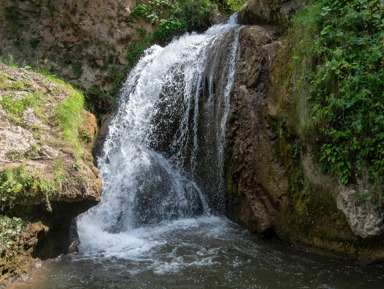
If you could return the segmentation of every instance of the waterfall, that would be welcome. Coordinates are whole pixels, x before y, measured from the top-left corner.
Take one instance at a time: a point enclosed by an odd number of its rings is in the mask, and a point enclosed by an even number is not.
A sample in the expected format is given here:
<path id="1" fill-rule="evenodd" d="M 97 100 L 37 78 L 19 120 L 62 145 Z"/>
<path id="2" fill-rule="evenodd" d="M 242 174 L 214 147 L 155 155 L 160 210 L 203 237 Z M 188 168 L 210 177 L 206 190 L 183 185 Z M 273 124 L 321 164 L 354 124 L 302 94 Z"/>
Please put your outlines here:
<path id="1" fill-rule="evenodd" d="M 81 225 L 95 224 L 103 231 L 110 233 L 125 232 L 144 225 L 152 225 L 163 221 L 194 217 L 210 213 L 205 194 L 194 179 L 199 178 L 207 183 L 205 187 L 213 191 L 222 191 L 223 145 L 226 119 L 229 109 L 230 92 L 233 83 L 240 27 L 236 23 L 236 15 L 231 17 L 227 23 L 215 25 L 203 34 L 189 34 L 176 39 L 164 48 L 156 45 L 149 48 L 136 66 L 129 74 L 121 92 L 118 110 L 109 128 L 109 134 L 104 145 L 103 152 L 98 161 L 100 176 L 103 182 L 103 191 L 101 203 L 81 217 Z"/>

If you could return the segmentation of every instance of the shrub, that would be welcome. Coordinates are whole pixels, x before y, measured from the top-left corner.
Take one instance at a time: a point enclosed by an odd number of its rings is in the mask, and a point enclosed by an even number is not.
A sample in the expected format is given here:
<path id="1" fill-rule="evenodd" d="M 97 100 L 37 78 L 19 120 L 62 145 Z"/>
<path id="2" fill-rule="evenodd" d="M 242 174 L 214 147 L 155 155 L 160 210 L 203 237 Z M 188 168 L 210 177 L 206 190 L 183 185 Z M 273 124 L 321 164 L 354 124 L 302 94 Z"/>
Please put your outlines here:
<path id="1" fill-rule="evenodd" d="M 22 165 L 12 170 L 8 169 L 7 168 L 0 172 L 0 197 L 1 211 L 5 211 L 9 208 L 12 208 L 15 200 L 20 199 L 31 198 L 43 198 L 47 200 L 50 195 L 57 189 L 57 183 L 53 180 L 49 180 L 44 178 L 37 172 L 31 174 L 25 170 L 25 166 Z"/>
<path id="2" fill-rule="evenodd" d="M 170 0 L 154 0 L 147 3 L 149 4 L 140 4 L 135 7 L 131 14 L 134 15 L 140 16 L 147 19 L 152 23 L 159 26 L 158 27 L 155 32 L 154 38 L 162 41 L 169 40 L 172 36 L 184 33 L 187 31 L 199 31 L 207 29 L 211 24 L 211 22 L 217 10 L 217 5 L 208 0 L 201 0 L 197 1 L 187 0 L 180 1 Z"/>
<path id="3" fill-rule="evenodd" d="M 369 179 L 373 185 L 371 195 L 379 196 L 384 190 L 383 178 L 384 174 L 384 35 L 384 5 L 382 1 L 370 0 L 349 1 L 345 0 L 316 0 L 307 7 L 295 18 L 295 29 L 301 29 L 304 34 L 303 40 L 298 44 L 299 58 L 303 58 L 309 55 L 313 56 L 314 69 L 306 72 L 303 79 L 310 84 L 309 99 L 312 105 L 312 117 L 315 127 L 324 137 L 325 141 L 321 148 L 320 162 L 324 172 L 335 175 L 340 182 L 344 184 L 354 180 L 356 176 L 362 179 Z"/>
<path id="4" fill-rule="evenodd" d="M 125 56 L 129 62 L 129 65 L 132 66 L 137 62 L 144 52 L 144 47 L 135 43 L 129 45 L 128 50 L 125 54 Z"/>
<path id="5" fill-rule="evenodd" d="M 74 62 L 76 63 L 72 63 L 72 72 L 78 77 L 80 77 L 81 76 L 83 72 L 82 65 L 80 62 Z"/>
<path id="6" fill-rule="evenodd" d="M 31 38 L 29 41 L 30 46 L 34 49 L 36 49 L 37 46 L 39 42 L 36 38 Z"/>
<path id="7" fill-rule="evenodd" d="M 11 218 L 7 216 L 0 215 L 0 258 L 7 261 L 15 258 L 20 245 L 20 236 L 22 232 L 26 225 L 25 221 L 19 218 L 15 217 Z"/>

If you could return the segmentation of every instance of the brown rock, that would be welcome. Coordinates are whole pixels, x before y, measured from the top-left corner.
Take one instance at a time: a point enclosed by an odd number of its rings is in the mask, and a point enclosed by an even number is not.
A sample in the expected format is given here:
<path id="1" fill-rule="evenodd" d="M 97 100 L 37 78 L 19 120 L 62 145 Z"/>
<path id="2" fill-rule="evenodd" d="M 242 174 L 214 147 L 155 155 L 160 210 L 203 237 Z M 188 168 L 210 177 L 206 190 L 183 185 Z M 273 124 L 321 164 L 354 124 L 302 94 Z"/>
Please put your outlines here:
<path id="1" fill-rule="evenodd" d="M 297 40 L 291 36 L 279 37 L 279 30 L 275 27 L 249 26 L 242 29 L 240 36 L 241 50 L 236 72 L 230 112 L 231 117 L 227 123 L 227 130 L 225 148 L 225 177 L 229 202 L 228 213 L 232 219 L 253 232 L 264 235 L 274 232 L 286 242 L 315 251 L 321 251 L 346 258 L 369 262 L 384 260 L 383 239 L 383 211 L 373 208 L 369 202 L 356 198 L 357 193 L 370 188 L 359 183 L 346 187 L 339 184 L 332 178 L 323 174 L 314 158 L 318 151 L 323 137 L 312 130 L 303 131 L 302 127 L 308 119 L 307 113 L 308 107 L 305 93 L 294 94 L 293 86 L 297 81 L 298 73 L 292 64 L 292 48 Z"/>
<path id="2" fill-rule="evenodd" d="M 5 215 L 10 215 L 32 220 L 27 222 L 27 230 L 21 235 L 21 248 L 15 262 L 7 262 L 1 270 L 8 273 L 1 278 L 5 279 L 17 277 L 21 272 L 8 267 L 11 263 L 23 267 L 28 260 L 28 256 L 38 257 L 43 259 L 53 257 L 66 252 L 70 244 L 69 235 L 73 218 L 100 202 L 101 182 L 91 154 L 92 146 L 97 130 L 95 116 L 83 110 L 83 123 L 74 129 L 70 140 L 63 135 L 63 131 L 57 124 L 58 119 L 55 115 L 59 106 L 67 99 L 76 95 L 75 90 L 67 85 L 46 78 L 41 75 L 21 69 L 13 69 L 0 63 L 0 69 L 3 85 L 0 91 L 0 96 L 15 101 L 40 97 L 39 102 L 33 105 L 18 114 L 11 112 L 3 102 L 4 107 L 0 106 L 0 171 L 17 169 L 23 172 L 23 178 L 27 178 L 29 183 L 34 179 L 34 186 L 29 187 L 21 182 L 23 189 L 14 192 L 15 198 L 7 197 L 3 199 L 3 191 L 0 200 L 0 214 Z M 78 142 L 76 147 L 72 141 Z"/>
<path id="3" fill-rule="evenodd" d="M 239 21 L 241 24 L 252 25 L 269 24 L 278 25 L 286 28 L 289 24 L 291 15 L 298 9 L 304 6 L 306 2 L 305 0 L 250 0 L 239 10 Z"/>

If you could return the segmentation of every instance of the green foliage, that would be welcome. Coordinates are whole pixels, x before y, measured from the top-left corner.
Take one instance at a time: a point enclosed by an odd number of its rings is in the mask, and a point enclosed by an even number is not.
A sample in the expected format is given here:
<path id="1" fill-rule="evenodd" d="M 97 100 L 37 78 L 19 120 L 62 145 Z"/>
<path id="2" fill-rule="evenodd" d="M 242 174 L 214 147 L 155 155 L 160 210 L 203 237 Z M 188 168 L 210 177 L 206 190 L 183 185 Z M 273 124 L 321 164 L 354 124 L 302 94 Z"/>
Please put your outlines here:
<path id="1" fill-rule="evenodd" d="M 43 120 L 43 115 L 41 109 L 41 107 L 44 101 L 44 98 L 42 94 L 38 92 L 34 93 L 25 92 L 17 96 L 8 92 L 0 99 L 0 103 L 4 110 L 8 112 L 8 119 L 18 124 L 19 125 L 23 125 L 22 116 L 23 112 L 28 108 L 32 108 L 36 116 Z M 7 89 L 19 90 L 23 89 L 23 85 L 19 82 L 15 82 L 8 85 Z"/>
<path id="2" fill-rule="evenodd" d="M 36 111 L 38 111 L 43 102 L 43 97 L 41 93 L 36 93 L 32 94 L 28 93 L 26 93 L 21 97 L 14 97 L 6 95 L 5 95 L 1 98 L 0 102 L 4 110 L 15 116 L 21 116 L 24 111 L 29 107 L 31 107 Z"/>
<path id="3" fill-rule="evenodd" d="M 82 63 L 78 62 L 74 62 L 76 63 L 72 63 L 72 72 L 78 77 L 79 77 L 83 74 Z"/>
<path id="4" fill-rule="evenodd" d="M 40 70 L 36 72 L 51 80 L 58 84 L 67 85 L 63 80 L 59 79 L 56 73 L 51 72 L 44 70 Z"/>
<path id="5" fill-rule="evenodd" d="M 17 39 L 13 41 L 13 45 L 18 48 L 20 48 L 22 43 L 22 39 Z"/>
<path id="6" fill-rule="evenodd" d="M 311 55 L 316 66 L 303 76 L 306 82 L 310 84 L 310 95 L 309 99 L 312 104 L 312 116 L 315 126 L 324 136 L 326 142 L 322 145 L 320 161 L 324 171 L 335 175 L 341 183 L 348 184 L 356 175 L 362 179 L 369 179 L 373 185 L 372 192 L 379 196 L 384 190 L 383 184 L 384 168 L 384 14 L 384 5 L 382 1 L 370 0 L 346 1 L 317 0 L 303 10 L 296 18 L 295 29 L 301 29 L 305 35 L 297 46 L 299 58 Z"/>
<path id="7" fill-rule="evenodd" d="M 125 54 L 125 56 L 129 62 L 129 65 L 132 66 L 136 63 L 144 52 L 144 47 L 141 45 L 134 43 L 133 43 L 129 45 L 128 50 Z"/>
<path id="8" fill-rule="evenodd" d="M 178 1 L 174 0 L 155 0 L 147 2 L 149 4 L 138 4 L 133 10 L 131 14 L 134 15 L 140 16 L 147 19 L 152 23 L 158 26 L 154 34 L 155 40 L 166 41 L 175 35 L 181 34 L 187 31 L 193 31 L 195 30 L 200 31 L 208 28 L 217 10 L 217 5 L 208 0 L 201 0 L 197 1 L 187 0 Z"/>
<path id="9" fill-rule="evenodd" d="M 15 69 L 17 68 L 17 65 L 14 59 L 13 55 L 11 55 L 9 54 L 7 58 L 4 59 L 0 57 L 0 62 L 3 63 L 9 67 Z"/>
<path id="10" fill-rule="evenodd" d="M 76 46 L 76 51 L 80 53 L 82 53 L 83 49 L 83 45 L 79 44 Z"/>
<path id="11" fill-rule="evenodd" d="M 14 258 L 17 254 L 18 248 L 20 245 L 20 236 L 23 229 L 25 228 L 26 224 L 22 219 L 15 217 L 11 218 L 7 216 L 0 215 L 0 258 L 7 261 Z"/>
<path id="12" fill-rule="evenodd" d="M 74 150 L 73 153 L 76 158 L 80 158 L 83 152 L 81 141 L 79 134 L 80 127 L 82 123 L 83 119 L 83 113 L 84 99 L 83 95 L 80 91 L 76 90 L 69 86 L 69 94 L 63 102 L 57 106 L 55 114 L 55 124 L 61 129 L 63 138 L 71 143 Z"/>
<path id="13" fill-rule="evenodd" d="M 247 1 L 248 0 L 212 0 L 210 1 L 218 5 L 218 10 L 219 10 L 221 14 L 230 15 L 239 10 Z"/>
<path id="14" fill-rule="evenodd" d="M 187 26 L 184 20 L 175 17 L 171 17 L 167 19 L 159 19 L 160 27 L 155 30 L 153 35 L 155 40 L 166 41 L 172 37 L 172 36 L 177 34 L 186 32 L 187 30 Z"/>
<path id="15" fill-rule="evenodd" d="M 105 94 L 103 94 L 99 87 L 96 85 L 91 86 L 88 90 L 88 94 L 95 95 L 101 98 L 105 98 Z"/>
<path id="16" fill-rule="evenodd" d="M 8 209 L 13 207 L 15 200 L 19 199 L 32 198 L 46 198 L 51 195 L 57 188 L 57 183 L 53 180 L 46 179 L 41 176 L 37 171 L 33 174 L 26 171 L 25 166 L 22 165 L 12 170 L 8 169 L 7 168 L 0 172 L 0 207 L 1 211 L 5 211 Z"/>
<path id="17" fill-rule="evenodd" d="M 145 36 L 147 32 L 145 29 L 138 27 L 136 27 L 136 29 L 137 33 L 143 36 Z"/>
<path id="18" fill-rule="evenodd" d="M 29 42 L 30 46 L 34 49 L 36 49 L 37 46 L 39 42 L 36 38 L 30 38 Z"/>
<path id="19" fill-rule="evenodd" d="M 244 5 L 247 0 L 224 0 L 222 4 L 224 12 L 229 13 L 227 14 L 232 14 L 237 11 Z"/>

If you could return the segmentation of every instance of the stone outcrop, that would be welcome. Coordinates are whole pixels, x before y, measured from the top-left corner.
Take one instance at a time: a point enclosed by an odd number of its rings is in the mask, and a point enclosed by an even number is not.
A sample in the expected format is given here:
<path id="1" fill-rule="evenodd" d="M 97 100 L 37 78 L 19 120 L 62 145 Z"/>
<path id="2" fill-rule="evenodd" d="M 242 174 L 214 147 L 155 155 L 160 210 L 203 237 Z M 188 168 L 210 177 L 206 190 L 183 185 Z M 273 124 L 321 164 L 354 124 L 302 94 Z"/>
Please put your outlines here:
<path id="1" fill-rule="evenodd" d="M 73 88 L 61 81 L 53 79 L 22 69 L 12 68 L 0 63 L 0 182 L 0 214 L 19 217 L 27 223 L 25 237 L 20 237 L 15 245 L 26 250 L 22 255 L 30 255 L 44 259 L 53 257 L 66 252 L 71 242 L 70 231 L 73 218 L 100 202 L 101 182 L 91 154 L 93 141 L 97 131 L 96 118 L 82 108 L 83 102 L 82 97 Z M 1 265 L 0 271 L 7 273 L 1 278 L 18 276 L 15 270 L 27 259 L 17 258 Z M 1 248 L 2 255 L 7 249 Z M 23 245 L 28 238 L 28 246 Z M 10 263 L 13 267 L 7 267 Z"/>
<path id="2" fill-rule="evenodd" d="M 307 1 L 305 0 L 250 0 L 240 9 L 239 14 L 239 19 L 240 23 L 248 25 L 263 24 L 267 24 L 278 25 L 283 27 L 287 27 L 289 25 L 292 14 L 298 9 L 304 6 Z"/>
<path id="3" fill-rule="evenodd" d="M 381 211 L 374 208 L 370 202 L 359 200 L 357 197 L 360 193 L 366 191 L 360 187 L 353 188 L 353 186 L 346 187 L 340 184 L 337 193 L 337 208 L 342 211 L 345 215 L 352 231 L 357 235 L 363 238 L 373 237 L 382 235 L 384 230 L 384 213 Z"/>
<path id="4" fill-rule="evenodd" d="M 367 262 L 384 260 L 383 239 L 383 212 L 376 208 L 368 201 L 357 197 L 361 193 L 368 189 L 359 184 L 344 186 L 329 176 L 324 175 L 315 160 L 322 142 L 322 136 L 309 129 L 303 133 L 308 107 L 305 93 L 295 93 L 294 88 L 298 78 L 298 72 L 292 64 L 293 48 L 297 40 L 294 35 L 282 36 L 282 30 L 287 22 L 278 20 L 273 14 L 277 7 L 296 7 L 299 1 L 249 1 L 240 14 L 240 19 L 246 24 L 279 24 L 279 26 L 245 26 L 240 33 L 241 49 L 231 103 L 230 117 L 227 123 L 227 134 L 225 148 L 225 176 L 229 205 L 228 214 L 236 221 L 253 232 L 263 235 L 277 234 L 283 240 L 294 245 L 327 252 L 335 255 Z M 247 8 L 249 15 L 264 14 L 263 18 L 246 19 L 242 14 Z M 263 4 L 256 7 L 250 5 Z"/>

